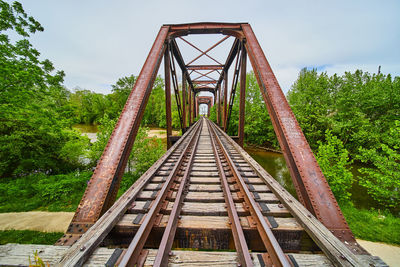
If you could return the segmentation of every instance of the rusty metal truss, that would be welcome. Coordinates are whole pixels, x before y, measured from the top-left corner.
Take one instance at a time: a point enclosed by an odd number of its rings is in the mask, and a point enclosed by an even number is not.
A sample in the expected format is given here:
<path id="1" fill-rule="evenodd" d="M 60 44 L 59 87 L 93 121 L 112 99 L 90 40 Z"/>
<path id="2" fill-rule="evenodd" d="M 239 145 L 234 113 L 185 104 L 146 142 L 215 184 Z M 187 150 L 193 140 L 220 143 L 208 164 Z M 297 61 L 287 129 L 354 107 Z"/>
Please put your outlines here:
<path id="1" fill-rule="evenodd" d="M 69 245 L 99 219 L 110 207 L 114 202 L 140 123 L 160 65 L 164 58 L 167 133 L 169 149 L 172 143 L 171 110 L 171 88 L 175 96 L 181 128 L 183 132 L 193 124 L 198 113 L 198 105 L 203 103 L 209 106 L 209 111 L 213 104 L 217 105 L 217 124 L 226 131 L 228 127 L 238 84 L 240 83 L 238 144 L 242 146 L 244 138 L 244 118 L 246 79 L 246 63 L 249 58 L 259 85 L 261 93 L 270 116 L 299 198 L 303 205 L 338 238 L 343 241 L 355 241 L 352 234 L 334 196 L 286 99 L 257 39 L 250 25 L 246 23 L 190 23 L 192 24 L 163 25 L 158 34 L 112 134 L 95 170 L 68 230 L 67 238 L 61 242 Z M 201 49 L 187 39 L 187 35 L 214 34 L 223 35 L 221 39 L 207 49 Z M 223 62 L 210 55 L 210 51 L 230 39 L 234 41 Z M 177 40 L 195 49 L 200 54 L 187 62 L 182 56 Z M 231 87 L 228 91 L 228 71 L 234 63 Z M 196 96 L 203 91 L 212 92 L 213 97 Z M 198 64 L 200 58 L 211 60 L 212 64 Z M 181 84 L 178 80 L 180 73 L 182 78 Z M 219 78 L 211 78 L 216 73 Z"/>

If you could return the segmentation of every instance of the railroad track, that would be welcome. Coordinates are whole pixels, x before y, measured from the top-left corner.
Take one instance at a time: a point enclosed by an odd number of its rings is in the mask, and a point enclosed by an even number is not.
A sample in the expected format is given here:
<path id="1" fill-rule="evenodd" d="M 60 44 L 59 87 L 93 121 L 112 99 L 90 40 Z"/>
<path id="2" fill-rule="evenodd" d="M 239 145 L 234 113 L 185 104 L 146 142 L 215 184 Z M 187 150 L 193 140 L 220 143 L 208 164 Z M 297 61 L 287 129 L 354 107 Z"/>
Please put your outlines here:
<path id="1" fill-rule="evenodd" d="M 83 235 L 78 239 L 68 234 L 58 241 L 58 246 L 69 240 L 75 240 L 71 247 L 52 246 L 41 257 L 61 266 L 101 265 L 112 266 L 168 266 L 191 266 L 195 265 L 210 266 L 323 266 L 359 266 L 371 264 L 378 266 L 385 266 L 379 260 L 368 255 L 354 255 L 351 250 L 357 250 L 357 244 L 347 247 L 333 235 L 267 173 L 242 149 L 212 122 L 203 117 L 160 159 Z"/>

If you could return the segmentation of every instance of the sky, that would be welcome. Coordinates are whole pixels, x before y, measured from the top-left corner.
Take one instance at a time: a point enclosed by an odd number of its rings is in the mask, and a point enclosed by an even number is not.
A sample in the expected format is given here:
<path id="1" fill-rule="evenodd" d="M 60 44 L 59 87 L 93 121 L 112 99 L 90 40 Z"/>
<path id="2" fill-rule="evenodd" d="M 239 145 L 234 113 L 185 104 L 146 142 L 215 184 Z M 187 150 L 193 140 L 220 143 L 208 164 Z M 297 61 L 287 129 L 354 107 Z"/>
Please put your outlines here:
<path id="1" fill-rule="evenodd" d="M 138 75 L 144 63 L 153 42 L 162 24 L 201 22 L 249 22 L 285 94 L 297 78 L 300 70 L 305 67 L 338 74 L 359 69 L 372 73 L 376 73 L 380 64 L 382 73 L 400 77 L 400 1 L 377 0 L 373 1 L 366 0 L 328 1 L 319 0 L 287 1 L 243 1 L 232 0 L 228 1 L 190 0 L 148 1 L 120 0 L 113 1 L 99 0 L 58 0 L 21 0 L 24 10 L 41 23 L 46 31 L 32 35 L 31 42 L 41 53 L 43 58 L 49 58 L 58 70 L 64 70 L 66 74 L 64 85 L 70 89 L 81 88 L 103 93 L 111 93 L 111 86 L 121 77 L 133 74 Z M 213 51 L 215 57 L 223 58 L 229 52 L 228 39 L 222 47 Z M 185 52 L 185 60 L 189 60 L 197 56 L 199 52 L 187 46 L 181 49 Z M 211 44 L 208 39 L 201 39 L 199 45 L 200 49 L 206 49 Z M 212 36 L 217 41 L 224 36 Z M 162 66 L 158 74 L 163 75 Z"/>

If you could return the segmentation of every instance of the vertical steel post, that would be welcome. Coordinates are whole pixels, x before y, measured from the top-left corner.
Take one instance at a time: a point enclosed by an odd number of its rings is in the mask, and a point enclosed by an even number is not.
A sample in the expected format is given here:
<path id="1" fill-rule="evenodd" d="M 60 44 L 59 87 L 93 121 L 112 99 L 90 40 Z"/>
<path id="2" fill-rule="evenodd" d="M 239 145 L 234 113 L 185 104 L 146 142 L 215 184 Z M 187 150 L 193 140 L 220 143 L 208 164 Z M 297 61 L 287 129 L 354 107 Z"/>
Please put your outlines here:
<path id="1" fill-rule="evenodd" d="M 228 70 L 224 71 L 224 99 L 223 116 L 223 128 L 226 133 L 227 128 L 226 130 L 227 111 L 228 99 L 227 100 L 228 90 Z"/>
<path id="2" fill-rule="evenodd" d="M 217 88 L 218 89 L 217 96 L 217 125 L 220 126 L 220 117 L 221 109 L 220 105 L 221 99 L 220 100 L 221 96 L 221 92 L 220 94 L 221 88 L 220 84 Z"/>
<path id="3" fill-rule="evenodd" d="M 199 116 L 199 106 L 198 99 L 196 96 L 196 117 Z"/>
<path id="4" fill-rule="evenodd" d="M 196 94 L 194 90 L 192 93 L 192 122 L 194 123 L 196 115 L 196 109 L 195 111 L 196 103 Z"/>
<path id="5" fill-rule="evenodd" d="M 192 124 L 192 115 L 191 117 L 192 109 L 192 103 L 191 105 L 192 99 L 192 89 L 190 85 L 189 84 L 188 91 L 188 121 L 189 119 L 188 124 L 188 126 L 191 126 Z"/>
<path id="6" fill-rule="evenodd" d="M 170 63 L 169 52 L 167 48 L 164 55 L 164 61 L 165 81 L 165 91 L 166 111 L 166 118 L 167 138 L 167 149 L 171 148 L 171 143 L 170 136 L 172 136 L 172 126 L 171 105 L 171 82 L 170 77 L 171 79 L 170 67 Z"/>
<path id="7" fill-rule="evenodd" d="M 243 147 L 244 139 L 244 134 L 245 112 L 245 105 L 246 83 L 246 65 L 247 57 L 246 50 L 243 45 L 243 47 L 241 55 L 241 60 L 240 87 L 240 95 L 239 112 L 238 133 L 238 144 L 242 147 Z"/>
<path id="8" fill-rule="evenodd" d="M 186 91 L 187 87 L 186 78 L 186 72 L 184 71 L 182 71 L 182 133 L 184 133 L 186 129 L 186 120 L 187 122 L 186 113 Z"/>

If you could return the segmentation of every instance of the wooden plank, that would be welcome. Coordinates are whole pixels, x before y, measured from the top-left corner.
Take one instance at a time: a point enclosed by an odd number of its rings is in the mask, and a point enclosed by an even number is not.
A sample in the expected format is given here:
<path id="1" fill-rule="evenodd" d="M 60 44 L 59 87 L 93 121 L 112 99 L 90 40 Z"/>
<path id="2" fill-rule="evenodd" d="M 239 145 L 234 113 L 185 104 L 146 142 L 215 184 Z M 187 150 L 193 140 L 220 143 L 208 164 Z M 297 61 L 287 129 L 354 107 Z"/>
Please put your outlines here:
<path id="1" fill-rule="evenodd" d="M 35 245 L 20 244 L 8 244 L 0 246 L 0 266 L 28 266 L 29 262 L 29 257 L 33 262 L 33 257 L 36 250 L 38 252 L 38 256 L 47 264 L 51 266 L 55 265 L 65 252 L 67 251 L 68 247 L 64 246 Z M 104 266 L 107 261 L 111 256 L 114 251 L 114 249 L 99 247 L 94 252 L 83 266 L 94 267 L 100 266 Z"/>
<path id="2" fill-rule="evenodd" d="M 224 203 L 213 203 L 191 202 L 185 201 L 182 210 L 182 215 L 214 216 L 227 216 L 227 211 Z M 281 205 L 277 204 L 268 204 L 269 211 L 262 213 L 267 216 L 284 217 L 288 217 L 291 215 L 286 208 Z M 145 208 L 147 204 L 148 207 L 147 201 L 136 201 L 134 207 L 128 210 L 130 214 L 131 212 L 136 214 L 141 213 L 145 213 Z M 242 203 L 235 203 L 238 212 L 240 216 L 247 216 L 249 212 L 245 210 Z M 168 202 L 167 209 L 162 213 L 169 214 L 172 208 L 173 202 Z"/>
<path id="3" fill-rule="evenodd" d="M 228 216 L 203 216 L 183 215 L 181 219 L 178 222 L 178 227 L 188 229 L 206 230 L 215 229 L 230 229 L 229 220 Z M 274 229 L 278 231 L 280 230 L 301 231 L 304 230 L 298 222 L 293 218 L 280 218 L 276 217 L 275 219 L 278 223 L 278 227 Z M 135 214 L 125 214 L 117 224 L 116 228 L 118 232 L 118 229 L 123 230 L 123 232 L 132 231 L 136 230 L 140 224 L 133 224 L 134 219 L 139 215 Z M 250 226 L 247 217 L 240 217 L 241 224 L 244 229 L 250 229 L 255 228 Z M 165 227 L 169 219 L 169 215 L 164 215 L 161 220 L 159 227 L 161 228 Z"/>
<path id="4" fill-rule="evenodd" d="M 51 266 L 55 265 L 57 261 L 68 248 L 63 246 L 40 245 L 24 244 L 8 244 L 0 246 L 0 266 L 25 266 L 29 264 L 28 257 L 33 258 L 33 253 L 37 251 L 41 259 L 47 264 Z M 169 266 L 180 266 L 184 267 L 195 266 L 234 266 L 238 266 L 237 257 L 237 252 L 217 251 L 195 251 L 173 250 L 169 259 Z M 289 253 L 295 260 L 299 267 L 321 266 L 325 266 L 329 267 L 333 265 L 325 255 L 321 254 L 313 254 Z M 90 267 L 104 266 L 114 251 L 115 250 L 101 247 L 95 250 L 93 254 L 83 266 Z M 374 262 L 374 266 L 388 266 L 377 257 L 365 255 L 359 255 L 358 258 L 366 264 L 371 261 Z M 157 249 L 150 249 L 143 266 L 153 266 L 154 259 L 157 253 Z M 260 260 L 260 253 L 251 253 L 253 261 L 255 267 L 264 266 Z"/>

